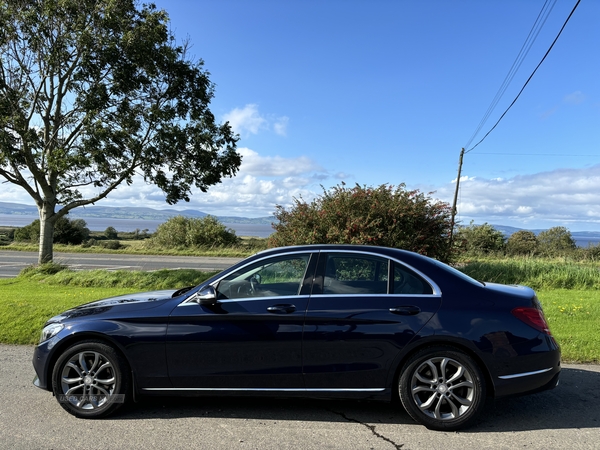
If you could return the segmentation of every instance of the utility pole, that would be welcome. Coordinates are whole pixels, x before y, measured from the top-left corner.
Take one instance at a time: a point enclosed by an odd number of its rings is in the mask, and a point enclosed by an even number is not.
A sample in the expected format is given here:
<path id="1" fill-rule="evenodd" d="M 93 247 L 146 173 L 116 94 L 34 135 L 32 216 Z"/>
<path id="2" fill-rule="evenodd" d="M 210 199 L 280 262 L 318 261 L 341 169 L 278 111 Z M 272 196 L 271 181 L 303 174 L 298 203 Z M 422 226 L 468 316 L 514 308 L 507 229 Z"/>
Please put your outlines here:
<path id="1" fill-rule="evenodd" d="M 458 172 L 454 197 L 451 213 L 451 219 L 450 242 L 450 247 L 452 247 L 454 231 L 455 222 L 455 218 L 457 210 L 457 204 L 461 174 L 464 152 L 465 154 L 465 149 L 462 147 L 459 158 Z"/>

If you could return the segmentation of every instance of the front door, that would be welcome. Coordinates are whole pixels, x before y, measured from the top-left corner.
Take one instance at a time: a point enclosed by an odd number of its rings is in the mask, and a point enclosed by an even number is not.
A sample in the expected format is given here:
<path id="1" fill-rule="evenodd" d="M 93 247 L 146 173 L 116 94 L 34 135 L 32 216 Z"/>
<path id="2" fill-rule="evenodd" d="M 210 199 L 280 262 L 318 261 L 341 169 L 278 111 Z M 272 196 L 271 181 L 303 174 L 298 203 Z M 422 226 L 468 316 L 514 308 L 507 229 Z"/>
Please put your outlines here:
<path id="1" fill-rule="evenodd" d="M 170 378 L 174 388 L 215 388 L 238 389 L 303 388 L 301 352 L 304 317 L 308 303 L 310 285 L 305 285 L 304 279 L 313 280 L 309 271 L 311 254 L 305 252 L 272 257 L 257 261 L 234 272 L 221 280 L 216 287 L 218 295 L 217 303 L 213 306 L 202 306 L 195 303 L 182 304 L 174 310 L 170 318 L 167 334 L 167 356 Z"/>

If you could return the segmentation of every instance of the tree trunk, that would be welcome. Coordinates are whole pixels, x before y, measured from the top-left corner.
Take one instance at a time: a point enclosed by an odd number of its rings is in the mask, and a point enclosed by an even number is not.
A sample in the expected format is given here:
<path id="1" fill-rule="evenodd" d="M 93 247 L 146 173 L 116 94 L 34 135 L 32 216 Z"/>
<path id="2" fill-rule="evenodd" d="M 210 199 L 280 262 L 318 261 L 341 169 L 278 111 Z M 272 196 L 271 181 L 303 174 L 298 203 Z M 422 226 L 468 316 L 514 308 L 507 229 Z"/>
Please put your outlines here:
<path id="1" fill-rule="evenodd" d="M 38 264 L 48 263 L 53 261 L 53 239 L 54 227 L 56 220 L 56 215 L 54 211 L 54 205 L 44 202 L 40 209 L 38 205 L 40 221 L 40 223 L 39 253 Z"/>

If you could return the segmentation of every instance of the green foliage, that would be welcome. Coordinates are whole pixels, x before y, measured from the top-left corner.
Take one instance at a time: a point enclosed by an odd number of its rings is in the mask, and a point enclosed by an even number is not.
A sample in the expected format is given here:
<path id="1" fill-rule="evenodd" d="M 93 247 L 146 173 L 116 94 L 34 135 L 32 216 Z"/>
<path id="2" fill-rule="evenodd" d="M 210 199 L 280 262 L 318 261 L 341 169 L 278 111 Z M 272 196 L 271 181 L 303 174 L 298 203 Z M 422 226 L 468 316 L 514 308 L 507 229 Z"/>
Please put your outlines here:
<path id="1" fill-rule="evenodd" d="M 507 284 L 517 284 L 529 286 L 535 289 L 600 289 L 600 271 L 597 264 L 588 264 L 563 261 L 553 261 L 530 258 L 513 258 L 504 260 L 472 261 L 459 267 L 461 271 L 480 281 Z"/>
<path id="2" fill-rule="evenodd" d="M 595 245 L 591 244 L 584 248 L 577 248 L 573 253 L 575 259 L 582 261 L 596 262 L 600 262 L 600 243 Z"/>
<path id="3" fill-rule="evenodd" d="M 136 239 L 146 239 L 150 237 L 149 230 L 150 229 L 144 229 L 140 231 L 140 229 L 135 229 L 135 230 L 133 233 L 133 238 Z"/>
<path id="4" fill-rule="evenodd" d="M 14 240 L 15 228 L 9 227 L 0 227 L 0 246 L 8 245 L 9 244 Z"/>
<path id="5" fill-rule="evenodd" d="M 576 248 L 576 244 L 569 231 L 566 227 L 557 226 L 559 227 L 554 227 L 540 233 L 537 237 L 538 243 L 538 247 L 541 253 L 546 256 L 557 256 L 573 250 Z"/>
<path id="6" fill-rule="evenodd" d="M 56 222 L 54 228 L 54 242 L 58 243 L 74 245 L 79 245 L 85 240 L 89 238 L 90 232 L 85 221 L 81 219 L 78 219 L 71 221 L 66 217 L 62 216 Z"/>
<path id="7" fill-rule="evenodd" d="M 469 226 L 459 227 L 455 237 L 455 245 L 463 251 L 471 255 L 477 255 L 495 253 L 503 251 L 505 243 L 504 234 L 500 231 L 496 230 L 493 226 L 486 223 L 482 225 L 475 225 L 472 221 Z"/>
<path id="8" fill-rule="evenodd" d="M 508 254 L 513 255 L 533 255 L 537 252 L 538 242 L 536 237 L 533 232 L 526 230 L 519 230 L 511 235 L 507 240 L 506 249 Z"/>
<path id="9" fill-rule="evenodd" d="M 309 203 L 299 199 L 294 199 L 294 206 L 289 210 L 277 205 L 275 215 L 278 222 L 274 225 L 275 233 L 268 239 L 271 247 L 288 245 L 336 243 L 378 245 L 406 249 L 440 259 L 446 259 L 450 226 L 450 208 L 446 203 L 434 201 L 417 190 L 406 190 L 404 183 L 396 187 L 384 185 L 375 188 L 356 186 L 348 189 L 343 183 L 328 191 L 324 190 L 323 195 Z"/>
<path id="10" fill-rule="evenodd" d="M 100 241 L 99 243 L 102 248 L 113 250 L 117 250 L 127 247 L 119 242 L 121 241 L 115 240 L 108 240 L 106 241 Z"/>
<path id="11" fill-rule="evenodd" d="M 38 270 L 34 270 L 26 275 L 21 274 L 18 276 L 36 280 L 50 286 L 73 286 L 107 288 L 130 288 L 141 291 L 164 289 L 176 289 L 181 287 L 197 285 L 214 275 L 217 272 L 205 272 L 189 269 L 182 269 L 172 270 L 164 269 L 150 272 L 138 271 L 126 271 L 122 270 L 116 271 L 99 270 L 81 271 L 63 270 L 53 273 L 44 273 Z"/>
<path id="12" fill-rule="evenodd" d="M 116 229 L 114 227 L 110 226 L 106 228 L 105 232 L 104 230 L 104 235 L 107 239 L 111 240 L 115 240 L 118 239 L 118 233 Z"/>
<path id="13" fill-rule="evenodd" d="M 18 242 L 28 242 L 37 243 L 39 240 L 40 226 L 40 222 L 38 218 L 30 224 L 23 227 L 16 229 L 14 235 L 14 240 Z"/>
<path id="14" fill-rule="evenodd" d="M 170 205 L 189 198 L 193 186 L 205 191 L 225 177 L 235 175 L 241 163 L 241 156 L 235 151 L 238 139 L 228 123 L 218 124 L 209 108 L 215 88 L 201 61 L 190 60 L 187 42 L 179 46 L 170 30 L 168 15 L 151 4 L 140 4 L 131 0 L 41 0 L 30 2 L 19 0 L 5 0 L 0 3 L 0 178 L 19 186 L 28 192 L 39 207 L 42 224 L 40 262 L 52 259 L 52 229 L 56 219 L 74 208 L 101 200 L 122 183 L 131 183 L 136 173 L 163 190 Z M 88 198 L 82 187 L 93 187 L 94 194 Z"/>
<path id="15" fill-rule="evenodd" d="M 235 235 L 235 231 L 226 227 L 222 224 L 213 216 L 207 216 L 203 218 L 189 218 L 182 216 L 176 216 L 169 219 L 166 223 L 160 224 L 150 240 L 150 245 L 154 245 L 165 248 L 184 248 L 219 247 L 235 245 L 239 243 L 239 238 Z"/>
<path id="16" fill-rule="evenodd" d="M 89 238 L 90 232 L 85 221 L 81 219 L 70 220 L 63 216 L 58 219 L 54 226 L 53 234 L 54 242 L 69 245 L 79 245 Z M 15 231 L 15 241 L 38 243 L 40 238 L 40 220 L 36 219 L 30 224 Z"/>
<path id="17" fill-rule="evenodd" d="M 39 265 L 33 265 L 25 267 L 19 274 L 18 276 L 24 278 L 33 278 L 41 276 L 44 277 L 58 273 L 64 270 L 68 270 L 68 266 L 60 264 L 53 262 L 49 262 Z"/>

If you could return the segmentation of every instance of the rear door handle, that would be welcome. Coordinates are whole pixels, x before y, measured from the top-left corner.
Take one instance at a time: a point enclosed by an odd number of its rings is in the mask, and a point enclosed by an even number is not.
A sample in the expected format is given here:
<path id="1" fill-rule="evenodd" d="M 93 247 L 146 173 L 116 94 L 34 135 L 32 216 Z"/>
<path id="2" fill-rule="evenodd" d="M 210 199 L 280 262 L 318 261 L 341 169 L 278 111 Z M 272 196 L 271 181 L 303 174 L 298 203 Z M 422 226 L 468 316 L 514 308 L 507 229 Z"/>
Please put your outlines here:
<path id="1" fill-rule="evenodd" d="M 412 305 L 407 305 L 409 306 L 405 306 L 393 307 L 389 308 L 389 311 L 394 314 L 403 315 L 415 315 L 420 313 L 421 311 L 419 307 Z"/>
<path id="2" fill-rule="evenodd" d="M 294 312 L 296 309 L 295 305 L 291 304 L 278 304 L 280 305 L 275 305 L 268 307 L 267 306 L 267 311 L 271 313 L 278 314 L 288 314 Z"/>

